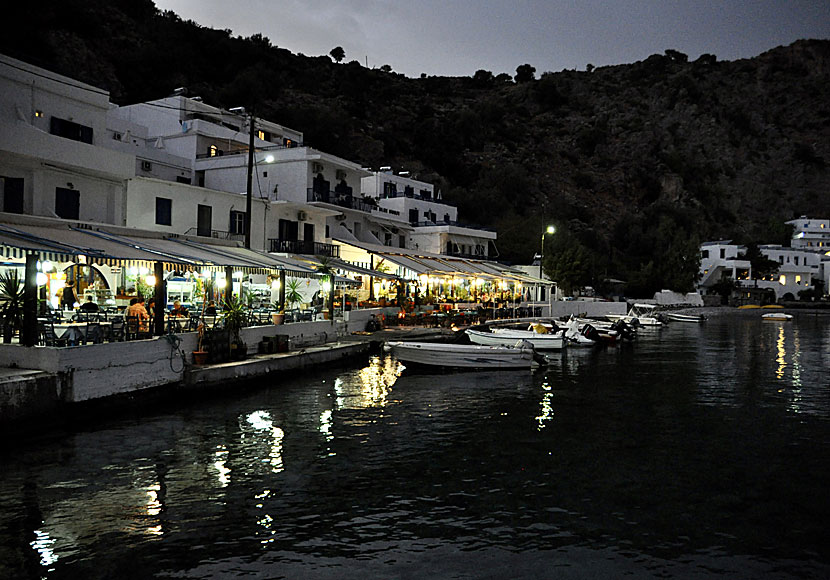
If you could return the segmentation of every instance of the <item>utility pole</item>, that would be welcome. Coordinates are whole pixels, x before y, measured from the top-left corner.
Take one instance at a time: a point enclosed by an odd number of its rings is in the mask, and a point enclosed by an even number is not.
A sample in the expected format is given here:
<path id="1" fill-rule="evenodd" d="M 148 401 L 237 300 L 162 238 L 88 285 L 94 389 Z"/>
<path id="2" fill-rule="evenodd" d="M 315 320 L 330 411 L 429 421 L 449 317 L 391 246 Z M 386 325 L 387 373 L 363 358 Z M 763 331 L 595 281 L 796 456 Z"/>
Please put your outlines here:
<path id="1" fill-rule="evenodd" d="M 255 119 L 252 111 L 249 115 L 249 143 L 247 173 L 246 200 L 246 217 L 244 231 L 245 229 L 245 248 L 250 249 L 251 245 L 252 203 L 252 178 L 254 155 L 255 123 Z"/>

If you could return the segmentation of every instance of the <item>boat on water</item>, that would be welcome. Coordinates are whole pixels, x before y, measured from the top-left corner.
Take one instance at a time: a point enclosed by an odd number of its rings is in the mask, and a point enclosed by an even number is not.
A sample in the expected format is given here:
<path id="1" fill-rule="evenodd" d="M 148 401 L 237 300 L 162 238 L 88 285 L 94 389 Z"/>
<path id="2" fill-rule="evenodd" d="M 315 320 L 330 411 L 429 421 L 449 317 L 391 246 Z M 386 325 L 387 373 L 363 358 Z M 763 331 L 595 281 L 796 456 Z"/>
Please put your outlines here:
<path id="1" fill-rule="evenodd" d="M 664 324 L 657 316 L 657 305 L 634 303 L 626 315 L 612 314 L 605 315 L 607 319 L 613 322 L 621 320 L 627 323 L 644 327 L 659 327 Z"/>
<path id="2" fill-rule="evenodd" d="M 520 341 L 512 347 L 420 342 L 394 341 L 385 343 L 384 348 L 401 362 L 436 367 L 468 369 L 530 369 L 541 364 L 544 360 L 534 349 L 530 343 Z"/>
<path id="3" fill-rule="evenodd" d="M 670 312 L 664 312 L 661 314 L 666 320 L 676 322 L 698 323 L 702 323 L 706 320 L 705 316 L 701 315 L 684 314 L 680 313 Z"/>
<path id="4" fill-rule="evenodd" d="M 478 345 L 501 346 L 512 346 L 521 340 L 527 341 L 537 350 L 560 350 L 565 347 L 566 341 L 562 332 L 538 332 L 534 330 L 525 330 L 505 328 L 493 328 L 491 332 L 469 329 L 465 331 L 471 342 Z"/>
<path id="5" fill-rule="evenodd" d="M 790 321 L 793 319 L 793 315 L 782 312 L 772 312 L 770 313 L 764 314 L 761 316 L 762 320 L 767 321 Z"/>

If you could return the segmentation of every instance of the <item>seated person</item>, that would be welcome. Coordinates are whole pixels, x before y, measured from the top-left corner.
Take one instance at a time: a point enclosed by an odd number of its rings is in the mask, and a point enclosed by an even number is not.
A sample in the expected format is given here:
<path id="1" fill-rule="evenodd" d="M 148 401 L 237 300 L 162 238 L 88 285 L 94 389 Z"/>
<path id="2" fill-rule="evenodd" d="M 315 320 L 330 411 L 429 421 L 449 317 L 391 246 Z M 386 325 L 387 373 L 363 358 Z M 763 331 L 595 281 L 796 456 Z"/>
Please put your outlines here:
<path id="1" fill-rule="evenodd" d="M 80 311 L 88 313 L 94 313 L 99 312 L 99 308 L 98 304 L 94 302 L 91 296 L 87 298 L 86 302 L 82 304 L 79 308 Z"/>
<path id="2" fill-rule="evenodd" d="M 187 317 L 188 313 L 187 309 L 182 306 L 180 300 L 175 300 L 173 304 L 173 308 L 170 312 L 171 315 L 177 317 Z"/>
<path id="3" fill-rule="evenodd" d="M 214 301 L 212 299 L 208 304 L 203 313 L 207 316 L 216 316 L 217 314 L 217 309 Z"/>
<path id="4" fill-rule="evenodd" d="M 145 300 L 142 296 L 136 299 L 131 299 L 130 303 L 125 312 L 125 316 L 130 317 L 136 317 L 138 320 L 140 332 L 149 332 L 149 316 L 144 305 Z"/>

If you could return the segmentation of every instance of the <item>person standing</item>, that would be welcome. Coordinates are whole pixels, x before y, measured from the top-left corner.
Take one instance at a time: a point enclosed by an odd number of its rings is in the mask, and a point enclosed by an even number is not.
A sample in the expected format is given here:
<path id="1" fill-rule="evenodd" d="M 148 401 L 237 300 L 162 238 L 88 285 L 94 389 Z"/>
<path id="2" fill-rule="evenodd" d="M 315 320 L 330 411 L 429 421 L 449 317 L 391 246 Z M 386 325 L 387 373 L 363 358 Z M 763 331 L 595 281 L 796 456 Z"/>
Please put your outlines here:
<path id="1" fill-rule="evenodd" d="M 61 293 L 61 306 L 63 310 L 73 310 L 77 301 L 77 297 L 73 283 L 68 277 L 67 279 Z"/>

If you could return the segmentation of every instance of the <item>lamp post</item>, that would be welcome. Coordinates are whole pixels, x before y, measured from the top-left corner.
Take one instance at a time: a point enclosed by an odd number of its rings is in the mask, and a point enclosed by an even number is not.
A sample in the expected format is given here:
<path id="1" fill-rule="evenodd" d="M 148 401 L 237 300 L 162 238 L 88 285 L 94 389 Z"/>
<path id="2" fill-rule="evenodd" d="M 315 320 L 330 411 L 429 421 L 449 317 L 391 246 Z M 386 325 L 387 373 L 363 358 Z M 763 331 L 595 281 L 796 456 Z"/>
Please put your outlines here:
<path id="1" fill-rule="evenodd" d="M 549 225 L 543 233 L 542 236 L 540 256 L 539 273 L 539 277 L 541 281 L 543 278 L 543 264 L 544 250 L 545 236 L 548 234 L 555 234 L 555 226 Z M 540 299 L 541 297 L 541 284 L 540 286 Z"/>

